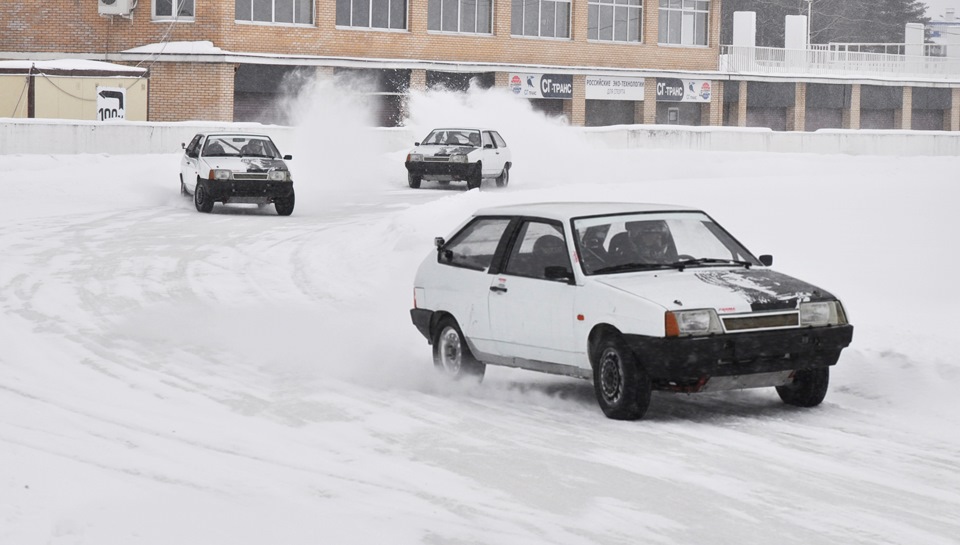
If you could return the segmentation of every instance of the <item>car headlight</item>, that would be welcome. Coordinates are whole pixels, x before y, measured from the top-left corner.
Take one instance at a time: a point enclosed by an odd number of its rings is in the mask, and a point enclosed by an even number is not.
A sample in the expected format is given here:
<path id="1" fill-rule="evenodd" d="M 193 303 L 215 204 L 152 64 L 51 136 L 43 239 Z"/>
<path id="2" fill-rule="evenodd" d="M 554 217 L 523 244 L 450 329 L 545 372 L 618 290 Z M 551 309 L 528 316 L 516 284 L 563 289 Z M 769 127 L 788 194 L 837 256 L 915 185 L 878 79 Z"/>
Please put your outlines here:
<path id="1" fill-rule="evenodd" d="M 801 326 L 816 326 L 837 325 L 846 324 L 846 318 L 841 305 L 836 301 L 827 301 L 823 302 L 813 302 L 801 303 L 799 308 L 800 320 Z"/>
<path id="2" fill-rule="evenodd" d="M 423 155 L 421 154 L 416 154 L 412 153 L 407 155 L 406 161 L 409 162 L 419 162 L 423 160 Z"/>
<path id="3" fill-rule="evenodd" d="M 229 180 L 231 177 L 232 171 L 228 169 L 211 169 L 208 176 L 208 179 L 213 180 Z"/>
<path id="4" fill-rule="evenodd" d="M 268 172 L 268 180 L 273 181 L 285 181 L 289 179 L 289 171 L 279 170 L 273 170 Z"/>
<path id="5" fill-rule="evenodd" d="M 668 311 L 665 315 L 665 332 L 668 337 L 705 335 L 722 333 L 723 331 L 717 313 L 712 309 L 700 309 L 702 310 Z"/>
<path id="6" fill-rule="evenodd" d="M 450 162 L 459 163 L 466 163 L 468 159 L 466 155 L 458 154 L 454 154 L 456 155 L 451 155 L 449 159 Z"/>

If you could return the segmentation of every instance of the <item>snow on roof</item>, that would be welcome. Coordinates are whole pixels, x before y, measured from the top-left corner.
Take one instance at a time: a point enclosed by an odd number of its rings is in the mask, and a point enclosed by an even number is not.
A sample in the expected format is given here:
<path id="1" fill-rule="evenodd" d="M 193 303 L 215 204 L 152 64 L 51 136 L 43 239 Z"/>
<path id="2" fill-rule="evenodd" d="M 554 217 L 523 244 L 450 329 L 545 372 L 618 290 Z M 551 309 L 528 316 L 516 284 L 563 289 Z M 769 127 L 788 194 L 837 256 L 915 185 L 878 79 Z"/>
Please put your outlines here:
<path id="1" fill-rule="evenodd" d="M 61 60 L 38 61 L 20 60 L 0 61 L 0 70 L 29 70 L 32 65 L 37 70 L 76 71 L 124 72 L 134 74 L 143 74 L 147 69 L 98 61 L 79 59 L 59 59 Z"/>
<path id="2" fill-rule="evenodd" d="M 156 53 L 173 54 L 223 54 L 227 52 L 220 48 L 213 45 L 212 41 L 177 41 L 179 42 L 156 43 L 137 47 L 123 51 L 126 53 L 148 53 L 152 54 Z"/>

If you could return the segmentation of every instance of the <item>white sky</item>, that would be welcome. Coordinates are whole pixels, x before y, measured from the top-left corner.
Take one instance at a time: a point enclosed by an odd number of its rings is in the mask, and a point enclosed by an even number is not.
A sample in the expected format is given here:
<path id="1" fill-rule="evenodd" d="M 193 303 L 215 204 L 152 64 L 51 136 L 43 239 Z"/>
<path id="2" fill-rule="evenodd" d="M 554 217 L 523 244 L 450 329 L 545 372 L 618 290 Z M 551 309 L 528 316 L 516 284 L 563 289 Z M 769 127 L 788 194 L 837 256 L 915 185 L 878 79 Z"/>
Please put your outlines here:
<path id="1" fill-rule="evenodd" d="M 515 97 L 491 94 L 415 96 L 411 123 L 423 134 L 437 123 L 497 126 L 515 153 L 509 188 L 465 192 L 461 185 L 408 190 L 402 164 L 406 149 L 377 150 L 374 134 L 355 127 L 350 97 L 311 96 L 292 153 L 298 206 L 289 219 L 255 207 L 218 207 L 202 215 L 178 191 L 179 148 L 152 155 L 0 156 L 0 543 L 27 545 L 303 544 L 454 543 L 539 545 L 755 543 L 802 544 L 955 543 L 960 531 L 960 474 L 955 467 L 960 438 L 956 271 L 960 157 L 909 157 L 602 149 L 589 146 L 569 130 L 546 121 Z M 676 203 L 704 208 L 755 253 L 774 253 L 776 269 L 814 283 L 841 297 L 857 331 L 833 372 L 825 404 L 808 411 L 784 407 L 772 389 L 697 395 L 655 395 L 645 421 L 615 422 L 603 418 L 589 382 L 493 367 L 479 388 L 447 383 L 435 375 L 427 344 L 410 322 L 413 272 L 442 236 L 480 207 L 543 200 L 610 200 Z"/>
<path id="2" fill-rule="evenodd" d="M 928 5 L 927 16 L 933 19 L 940 17 L 945 14 L 945 8 L 951 7 L 955 8 L 958 13 L 958 17 L 960 17 L 960 0 L 927 0 L 924 2 Z"/>

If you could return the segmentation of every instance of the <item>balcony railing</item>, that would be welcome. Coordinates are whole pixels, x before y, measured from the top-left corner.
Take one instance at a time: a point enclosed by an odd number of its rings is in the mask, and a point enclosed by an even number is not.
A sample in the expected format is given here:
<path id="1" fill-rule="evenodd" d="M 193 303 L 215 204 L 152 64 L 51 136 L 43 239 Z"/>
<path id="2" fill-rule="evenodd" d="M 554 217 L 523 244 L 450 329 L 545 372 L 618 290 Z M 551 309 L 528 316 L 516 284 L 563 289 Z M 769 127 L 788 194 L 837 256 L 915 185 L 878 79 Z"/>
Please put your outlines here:
<path id="1" fill-rule="evenodd" d="M 960 58 L 924 55 L 923 53 L 939 53 L 928 44 L 830 44 L 826 46 L 814 46 L 808 50 L 738 46 L 721 46 L 719 71 L 738 74 L 858 77 L 875 77 L 899 79 L 917 79 L 960 82 Z M 903 52 L 915 53 L 909 56 Z"/>

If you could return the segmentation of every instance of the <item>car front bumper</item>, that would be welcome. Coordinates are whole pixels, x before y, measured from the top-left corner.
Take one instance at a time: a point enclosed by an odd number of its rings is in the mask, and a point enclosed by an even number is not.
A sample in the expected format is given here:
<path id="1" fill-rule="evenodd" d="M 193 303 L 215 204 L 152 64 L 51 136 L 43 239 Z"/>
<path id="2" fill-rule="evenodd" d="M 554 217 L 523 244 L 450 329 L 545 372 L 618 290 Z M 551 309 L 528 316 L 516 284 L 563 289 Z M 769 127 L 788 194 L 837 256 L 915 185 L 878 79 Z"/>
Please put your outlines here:
<path id="1" fill-rule="evenodd" d="M 625 340 L 652 379 L 663 381 L 694 381 L 705 377 L 742 375 L 824 367 L 836 364 L 842 349 L 852 342 L 853 325 L 728 334 L 699 337 L 664 338 L 632 335 L 625 335 Z"/>
<path id="2" fill-rule="evenodd" d="M 251 181 L 243 180 L 203 180 L 203 185 L 205 193 L 211 200 L 219 202 L 273 202 L 277 199 L 287 198 L 293 194 L 293 181 L 280 182 L 256 180 Z"/>
<path id="3" fill-rule="evenodd" d="M 419 161 L 415 162 L 404 162 L 409 173 L 430 180 L 464 180 L 475 174 L 477 165 L 476 163 L 458 163 L 438 162 Z"/>

